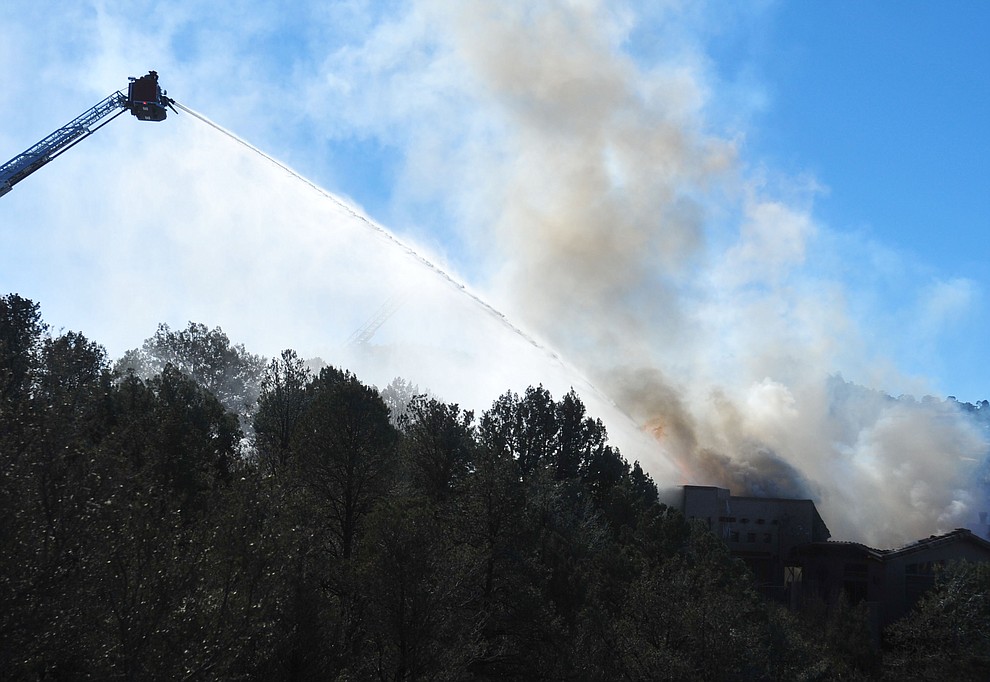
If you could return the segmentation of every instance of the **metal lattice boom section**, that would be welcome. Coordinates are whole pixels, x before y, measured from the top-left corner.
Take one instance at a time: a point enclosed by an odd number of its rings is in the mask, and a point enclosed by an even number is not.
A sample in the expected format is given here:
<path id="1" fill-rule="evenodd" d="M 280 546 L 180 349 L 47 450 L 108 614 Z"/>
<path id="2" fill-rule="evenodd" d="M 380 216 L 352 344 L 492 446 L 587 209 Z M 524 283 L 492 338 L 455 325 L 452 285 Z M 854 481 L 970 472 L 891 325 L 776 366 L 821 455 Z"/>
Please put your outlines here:
<path id="1" fill-rule="evenodd" d="M 0 196 L 10 191 L 13 185 L 45 164 L 76 143 L 95 132 L 94 125 L 110 114 L 116 111 L 123 112 L 128 106 L 127 98 L 119 91 L 112 94 L 96 105 L 27 150 L 0 166 Z"/>
<path id="2" fill-rule="evenodd" d="M 360 345 L 368 343 L 375 333 L 398 309 L 405 302 L 405 296 L 400 295 L 391 297 L 384 303 L 380 307 L 369 321 L 360 329 L 354 332 L 348 340 L 347 345 Z"/>

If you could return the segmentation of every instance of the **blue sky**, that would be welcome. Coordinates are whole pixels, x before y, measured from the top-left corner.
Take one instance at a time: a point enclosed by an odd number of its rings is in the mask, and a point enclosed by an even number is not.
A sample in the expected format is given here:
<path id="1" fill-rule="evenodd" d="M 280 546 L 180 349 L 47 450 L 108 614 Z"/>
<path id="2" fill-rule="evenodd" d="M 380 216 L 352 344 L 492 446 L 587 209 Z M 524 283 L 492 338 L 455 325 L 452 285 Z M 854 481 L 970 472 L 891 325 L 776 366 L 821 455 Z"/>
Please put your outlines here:
<path id="1" fill-rule="evenodd" d="M 990 7 L 980 2 L 933 3 L 929 2 L 812 2 L 782 4 L 770 22 L 770 48 L 758 56 L 770 101 L 754 127 L 754 151 L 787 173 L 811 172 L 828 190 L 816 200 L 815 216 L 835 230 L 851 233 L 896 251 L 904 263 L 906 278 L 956 284 L 968 293 L 965 309 L 945 320 L 944 330 L 931 350 L 939 359 L 913 358 L 910 349 L 902 349 L 912 368 L 937 372 L 941 389 L 975 401 L 986 393 L 987 375 L 979 370 L 988 323 L 986 292 L 990 277 L 990 124 L 990 45 L 984 38 L 990 25 Z M 882 295 L 890 297 L 892 308 L 906 304 L 898 286 L 912 287 L 909 282 L 880 283 Z"/>
<path id="2" fill-rule="evenodd" d="M 646 71 L 667 64 L 684 64 L 704 100 L 693 113 L 705 132 L 737 144 L 739 174 L 806 210 L 818 230 L 817 257 L 801 266 L 824 281 L 841 280 L 853 315 L 877 323 L 863 332 L 907 377 L 928 379 L 928 390 L 975 402 L 990 393 L 990 377 L 983 361 L 990 279 L 990 125 L 990 44 L 983 38 L 990 27 L 990 8 L 983 2 L 760 2 L 744 3 L 624 3 L 612 15 L 617 49 Z M 435 56 L 444 50 L 443 40 L 431 45 L 417 25 L 440 11 L 435 3 L 293 3 L 283 8 L 247 0 L 216 9 L 197 2 L 143 3 L 98 2 L 11 4 L 3 8 L 5 61 L 11 65 L 0 95 L 6 113 L 0 133 L 8 157 L 35 141 L 108 90 L 122 86 L 122 76 L 157 67 L 172 93 L 332 191 L 349 197 L 387 227 L 428 244 L 466 280 L 486 289 L 496 265 L 477 248 L 463 203 L 476 200 L 462 185 L 430 186 L 413 168 L 429 151 L 418 137 L 434 121 L 451 129 L 430 139 L 440 164 L 470 145 L 471 136 L 498 136 L 498 111 L 490 117 L 483 97 Z M 64 98 L 37 98 L 38 87 L 57 88 Z M 894 394 L 926 383 L 910 381 L 887 387 Z M 408 97 L 395 93 L 403 87 L 420 89 Z M 400 96 L 407 109 L 395 112 Z"/>
<path id="3" fill-rule="evenodd" d="M 872 339 L 910 376 L 931 378 L 928 391 L 975 402 L 990 393 L 983 341 L 990 329 L 987 294 L 990 278 L 990 170 L 990 43 L 984 39 L 990 29 L 990 7 L 980 2 L 756 2 L 742 8 L 710 2 L 698 10 L 642 10 L 641 25 L 630 33 L 625 49 L 644 64 L 678 50 L 702 64 L 707 92 L 708 126 L 739 141 L 741 161 L 752 174 L 764 174 L 787 191 L 803 193 L 813 219 L 827 231 L 836 251 L 817 266 L 846 282 L 859 315 L 878 323 Z M 325 148 L 329 168 L 316 161 L 305 171 L 351 197 L 396 230 L 420 230 L 437 237 L 471 280 L 470 256 L 462 254 L 442 201 L 417 202 L 404 194 L 401 175 L 408 144 L 389 130 L 363 130 L 359 125 L 336 133 Z M 913 385 L 890 385 L 890 392 L 910 391 Z M 340 39 L 362 41 L 363 35 L 344 33 Z"/>
<path id="4" fill-rule="evenodd" d="M 352 362 L 342 344 L 387 300 L 401 294 L 404 305 L 375 337 L 374 360 L 357 372 L 380 384 L 403 373 L 447 398 L 481 409 L 502 390 L 543 382 L 559 393 L 572 384 L 658 434 L 668 452 L 729 452 L 729 479 L 776 455 L 788 459 L 835 520 L 833 529 L 854 531 L 856 517 L 897 518 L 897 527 L 876 528 L 874 540 L 909 539 L 958 522 L 984 500 L 968 483 L 986 444 L 966 426 L 903 406 L 837 410 L 827 377 L 835 374 L 880 392 L 990 399 L 986 344 L 990 323 L 990 130 L 990 4 L 982 2 L 799 1 L 705 2 L 435 0 L 334 2 L 41 0 L 0 6 L 0 157 L 11 158 L 136 76 L 156 68 L 170 94 L 337 196 L 329 199 L 186 113 L 156 125 L 118 120 L 0 198 L 0 288 L 37 300 L 54 328 L 81 330 L 117 356 L 153 334 L 157 323 L 219 325 L 237 342 L 269 357 L 289 346 L 335 363 Z M 663 459 L 641 444 L 624 446 L 661 480 L 704 478 L 691 458 Z M 541 347 L 518 348 L 519 335 L 464 290 L 488 302 Z M 422 255 L 411 260 L 389 231 Z M 889 499 L 869 487 L 882 480 Z M 444 280 L 423 259 L 451 274 Z"/>

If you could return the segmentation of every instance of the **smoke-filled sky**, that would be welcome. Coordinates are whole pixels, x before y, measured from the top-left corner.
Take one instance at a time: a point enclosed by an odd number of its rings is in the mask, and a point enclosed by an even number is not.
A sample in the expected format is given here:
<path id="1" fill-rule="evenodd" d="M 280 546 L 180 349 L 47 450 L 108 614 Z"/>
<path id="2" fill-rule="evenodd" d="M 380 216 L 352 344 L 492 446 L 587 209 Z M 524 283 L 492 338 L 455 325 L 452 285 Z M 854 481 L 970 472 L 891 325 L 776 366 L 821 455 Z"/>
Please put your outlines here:
<path id="1" fill-rule="evenodd" d="M 0 198 L 0 288 L 38 301 L 49 324 L 86 333 L 116 356 L 151 335 L 160 321 L 181 328 L 189 320 L 222 327 L 233 340 L 270 357 L 286 346 L 352 367 L 379 385 L 400 374 L 450 400 L 481 409 L 503 391 L 543 382 L 558 395 L 572 384 L 605 419 L 629 459 L 640 459 L 662 485 L 692 482 L 730 486 L 738 493 L 793 494 L 815 498 L 834 537 L 890 545 L 973 522 L 987 501 L 986 435 L 932 395 L 974 402 L 990 397 L 990 370 L 985 360 L 990 282 L 990 5 L 977 2 L 544 2 L 480 0 L 397 2 L 41 2 L 0 7 L 0 161 L 13 157 L 135 77 L 155 68 L 170 96 L 295 169 L 340 200 L 322 194 L 186 112 L 159 123 L 118 120 Z M 398 307 L 364 352 L 343 348 L 349 336 L 391 301 Z M 883 394 L 918 396 L 918 401 L 888 401 Z M 390 233 L 423 256 L 412 258 Z"/>

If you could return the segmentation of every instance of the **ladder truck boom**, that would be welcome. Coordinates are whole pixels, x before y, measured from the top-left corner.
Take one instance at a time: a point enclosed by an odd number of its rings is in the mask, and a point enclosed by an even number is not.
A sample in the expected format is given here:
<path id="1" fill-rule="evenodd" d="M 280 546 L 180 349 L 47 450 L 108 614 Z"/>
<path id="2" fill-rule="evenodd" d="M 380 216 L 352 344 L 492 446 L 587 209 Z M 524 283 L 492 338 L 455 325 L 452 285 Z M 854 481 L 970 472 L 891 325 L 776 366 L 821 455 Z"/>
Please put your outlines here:
<path id="1" fill-rule="evenodd" d="M 157 121 L 165 120 L 167 113 L 166 106 L 171 107 L 173 102 L 159 86 L 157 73 L 153 71 L 140 78 L 131 78 L 126 96 L 120 91 L 115 92 L 27 150 L 0 166 L 0 196 L 10 192 L 14 185 L 102 127 L 124 112 L 129 111 L 140 120 Z"/>

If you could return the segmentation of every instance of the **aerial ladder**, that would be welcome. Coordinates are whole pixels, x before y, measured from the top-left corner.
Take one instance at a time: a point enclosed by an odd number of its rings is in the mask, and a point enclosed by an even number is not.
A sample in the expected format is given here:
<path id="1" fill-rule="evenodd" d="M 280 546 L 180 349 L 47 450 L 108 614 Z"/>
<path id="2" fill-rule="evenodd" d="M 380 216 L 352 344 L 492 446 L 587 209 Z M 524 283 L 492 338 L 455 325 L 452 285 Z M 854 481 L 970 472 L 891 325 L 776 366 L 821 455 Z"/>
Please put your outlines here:
<path id="1" fill-rule="evenodd" d="M 401 295 L 396 295 L 391 297 L 383 303 L 375 313 L 372 318 L 367 321 L 364 326 L 354 332 L 349 338 L 346 344 L 347 346 L 360 345 L 364 345 L 368 343 L 374 335 L 385 323 L 404 303 L 409 293 Z"/>
<path id="2" fill-rule="evenodd" d="M 159 86 L 157 72 L 152 71 L 138 79 L 131 76 L 126 97 L 121 91 L 115 92 L 67 124 L 22 153 L 0 166 L 0 196 L 10 192 L 14 185 L 101 128 L 122 113 L 129 111 L 141 121 L 163 121 L 167 115 L 167 107 L 174 109 L 173 102 Z"/>

